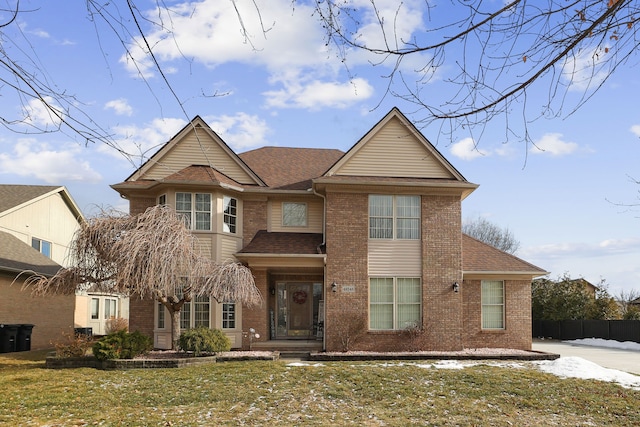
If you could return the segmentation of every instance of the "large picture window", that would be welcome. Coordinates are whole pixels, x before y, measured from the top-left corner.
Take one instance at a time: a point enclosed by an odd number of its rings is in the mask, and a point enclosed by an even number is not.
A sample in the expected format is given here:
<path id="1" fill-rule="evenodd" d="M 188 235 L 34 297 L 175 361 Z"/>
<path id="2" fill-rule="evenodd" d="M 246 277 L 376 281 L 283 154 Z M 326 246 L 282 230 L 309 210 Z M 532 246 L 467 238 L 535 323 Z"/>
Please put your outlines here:
<path id="1" fill-rule="evenodd" d="M 500 330 L 505 328 L 505 312 L 504 281 L 482 281 L 481 286 L 482 316 L 482 329 L 495 329 Z"/>
<path id="2" fill-rule="evenodd" d="M 373 239 L 420 239 L 420 196 L 415 196 L 369 195 L 369 237 Z"/>
<path id="3" fill-rule="evenodd" d="M 180 312 L 180 328 L 185 329 L 194 328 L 200 326 L 210 328 L 210 298 L 205 296 L 195 296 L 193 300 L 184 304 Z"/>
<path id="4" fill-rule="evenodd" d="M 384 278 L 370 278 L 370 322 L 369 326 L 371 330 L 398 330 L 421 324 L 421 282 L 419 278 L 399 278 L 388 277 Z"/>
<path id="5" fill-rule="evenodd" d="M 198 231 L 207 231 L 211 230 L 211 194 L 203 193 L 176 193 L 176 212 L 183 217 L 187 228 Z"/>
<path id="6" fill-rule="evenodd" d="M 232 233 L 236 233 L 237 227 L 237 199 L 228 196 L 224 196 L 223 201 L 224 207 L 223 228 L 225 232 Z"/>

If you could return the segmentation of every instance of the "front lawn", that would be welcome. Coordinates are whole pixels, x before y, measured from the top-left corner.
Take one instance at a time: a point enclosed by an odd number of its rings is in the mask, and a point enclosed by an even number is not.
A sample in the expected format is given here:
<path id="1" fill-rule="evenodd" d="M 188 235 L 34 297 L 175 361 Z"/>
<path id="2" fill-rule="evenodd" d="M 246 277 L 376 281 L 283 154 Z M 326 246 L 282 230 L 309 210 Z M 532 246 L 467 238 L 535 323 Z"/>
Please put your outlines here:
<path id="1" fill-rule="evenodd" d="M 310 366 L 289 366 L 287 361 L 230 362 L 176 369 L 105 371 L 88 368 L 60 370 L 44 369 L 44 353 L 31 352 L 0 355 L 0 425 L 71 426 L 98 425 L 149 426 L 247 425 L 327 425 L 402 426 L 412 424 L 446 426 L 566 426 L 589 425 L 640 426 L 640 392 L 603 382 L 561 378 L 533 369 L 492 366 L 497 362 L 459 369 L 440 369 L 419 366 L 411 362 L 328 362 Z"/>

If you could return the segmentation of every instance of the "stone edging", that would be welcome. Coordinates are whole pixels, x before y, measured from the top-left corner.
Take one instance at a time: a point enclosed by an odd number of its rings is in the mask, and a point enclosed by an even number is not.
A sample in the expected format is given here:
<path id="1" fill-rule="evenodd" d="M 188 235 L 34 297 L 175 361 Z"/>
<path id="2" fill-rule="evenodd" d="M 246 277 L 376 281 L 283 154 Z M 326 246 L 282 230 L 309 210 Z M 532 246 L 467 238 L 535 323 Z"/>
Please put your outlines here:
<path id="1" fill-rule="evenodd" d="M 531 351 L 530 354 L 460 354 L 442 352 L 416 353 L 376 353 L 372 352 L 334 353 L 321 352 L 311 353 L 309 357 L 309 361 L 365 361 L 388 360 L 491 360 L 510 360 L 529 361 L 552 360 L 558 359 L 561 355 L 545 352 Z"/>

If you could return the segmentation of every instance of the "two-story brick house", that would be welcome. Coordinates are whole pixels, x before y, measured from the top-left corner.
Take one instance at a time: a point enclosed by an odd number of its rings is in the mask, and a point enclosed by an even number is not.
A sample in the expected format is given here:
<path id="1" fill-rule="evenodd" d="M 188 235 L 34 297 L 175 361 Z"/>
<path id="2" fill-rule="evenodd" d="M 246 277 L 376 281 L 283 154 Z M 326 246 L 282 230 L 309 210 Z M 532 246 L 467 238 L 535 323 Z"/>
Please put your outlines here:
<path id="1" fill-rule="evenodd" d="M 352 349 L 386 351 L 407 349 L 407 328 L 423 329 L 419 343 L 421 349 L 450 350 L 478 347 L 531 348 L 530 286 L 532 278 L 546 274 L 545 270 L 461 234 L 461 201 L 478 186 L 467 181 L 395 107 L 346 153 L 333 149 L 266 147 L 236 155 L 198 116 L 122 183 L 111 186 L 129 200 L 132 215 L 158 203 L 168 204 L 184 215 L 199 241 L 200 249 L 216 260 L 237 259 L 249 266 L 264 300 L 262 307 L 249 309 L 230 302 L 217 303 L 204 297 L 187 304 L 181 315 L 182 328 L 204 325 L 224 329 L 237 347 L 247 345 L 245 332 L 252 327 L 261 334 L 260 341 L 321 339 L 327 351 L 343 350 L 347 339 L 359 338 L 348 346 Z M 169 346 L 170 324 L 162 306 L 151 301 L 131 300 L 130 325 L 154 337 L 157 348 Z"/>

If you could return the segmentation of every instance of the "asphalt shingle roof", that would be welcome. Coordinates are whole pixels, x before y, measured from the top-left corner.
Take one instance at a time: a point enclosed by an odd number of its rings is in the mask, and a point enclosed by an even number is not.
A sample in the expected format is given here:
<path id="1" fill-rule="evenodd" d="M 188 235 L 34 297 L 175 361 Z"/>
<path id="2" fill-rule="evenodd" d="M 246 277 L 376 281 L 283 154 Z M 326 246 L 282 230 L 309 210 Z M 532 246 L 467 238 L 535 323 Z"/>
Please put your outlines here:
<path id="1" fill-rule="evenodd" d="M 462 234 L 462 264 L 463 272 L 521 272 L 546 274 L 546 271 L 517 257 L 497 249 L 470 236 Z"/>
<path id="2" fill-rule="evenodd" d="M 296 148 L 285 147 L 264 147 L 239 154 L 239 156 L 269 187 L 296 190 L 305 190 L 311 187 L 311 180 L 321 176 L 336 162 L 343 156 L 344 152 L 334 149 Z"/>
<path id="3" fill-rule="evenodd" d="M 0 271 L 6 271 L 14 273 L 29 270 L 48 276 L 54 275 L 62 267 L 50 259 L 16 237 L 6 232 L 0 232 Z"/>
<path id="4" fill-rule="evenodd" d="M 244 247 L 239 253 L 274 254 L 320 254 L 319 249 L 323 241 L 323 235 L 320 233 L 300 233 L 278 232 L 268 232 L 265 230 L 259 230 L 249 244 Z"/>

